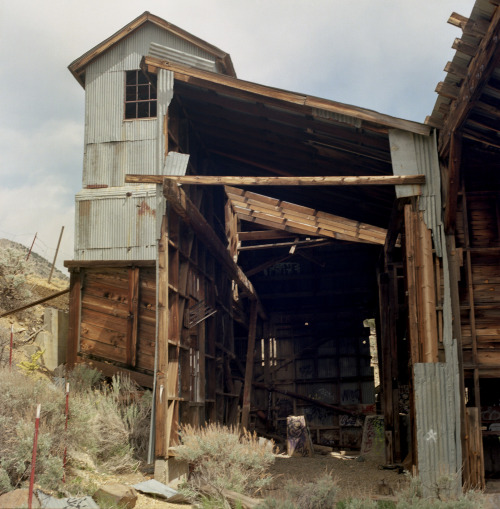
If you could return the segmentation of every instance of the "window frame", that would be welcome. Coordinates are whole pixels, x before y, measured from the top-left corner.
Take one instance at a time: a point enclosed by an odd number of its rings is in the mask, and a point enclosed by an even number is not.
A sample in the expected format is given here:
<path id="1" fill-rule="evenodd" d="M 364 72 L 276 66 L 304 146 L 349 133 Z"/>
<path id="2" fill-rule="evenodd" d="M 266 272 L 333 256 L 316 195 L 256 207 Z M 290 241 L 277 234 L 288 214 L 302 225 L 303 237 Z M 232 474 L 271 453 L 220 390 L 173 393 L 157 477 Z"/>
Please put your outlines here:
<path id="1" fill-rule="evenodd" d="M 156 75 L 149 76 L 145 74 L 139 69 L 125 71 L 124 80 L 124 109 L 123 116 L 126 121 L 138 120 L 157 119 L 157 98 Z"/>

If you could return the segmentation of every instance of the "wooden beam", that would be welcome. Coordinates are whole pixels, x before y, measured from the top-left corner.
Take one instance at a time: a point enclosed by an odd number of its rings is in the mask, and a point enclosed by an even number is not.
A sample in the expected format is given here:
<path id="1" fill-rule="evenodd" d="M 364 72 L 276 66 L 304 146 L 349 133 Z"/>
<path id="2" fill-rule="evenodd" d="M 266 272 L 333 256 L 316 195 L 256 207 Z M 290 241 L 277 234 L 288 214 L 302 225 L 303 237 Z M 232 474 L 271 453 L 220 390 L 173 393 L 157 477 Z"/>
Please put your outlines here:
<path id="1" fill-rule="evenodd" d="M 258 177 L 238 176 L 212 176 L 198 175 L 182 176 L 160 175 L 149 175 L 127 174 L 125 180 L 126 183 L 148 183 L 163 184 L 164 179 L 167 178 L 180 184 L 184 184 L 246 186 L 351 186 L 374 185 L 408 185 L 425 184 L 425 175 L 410 175 L 396 176 L 392 175 L 376 176 L 306 176 L 268 177 L 262 176 Z"/>
<path id="2" fill-rule="evenodd" d="M 257 318 L 257 306 L 255 301 L 251 302 L 249 325 L 247 350 L 245 372 L 243 395 L 243 404 L 241 418 L 241 425 L 243 429 L 248 429 L 250 411 L 253 373 L 256 334 Z"/>
<path id="3" fill-rule="evenodd" d="M 461 39 L 460 38 L 456 38 L 452 46 L 452 48 L 456 50 L 469 56 L 474 57 L 477 51 L 477 46 L 472 45 L 465 42 Z"/>
<path id="4" fill-rule="evenodd" d="M 255 290 L 252 284 L 248 279 L 240 267 L 234 262 L 226 248 L 207 221 L 187 196 L 185 192 L 174 182 L 168 179 L 165 179 L 163 190 L 164 195 L 170 205 L 184 221 L 187 224 L 193 229 L 195 233 L 208 247 L 228 271 L 231 276 L 245 293 L 253 300 L 257 301 L 258 310 L 261 317 L 265 319 L 266 315 Z"/>
<path id="5" fill-rule="evenodd" d="M 270 230 L 248 231 L 242 231 L 238 232 L 238 237 L 239 241 L 250 241 L 271 240 L 287 238 L 295 238 L 295 235 L 292 234 L 285 231 L 280 230 L 268 229 Z"/>
<path id="6" fill-rule="evenodd" d="M 169 313 L 168 296 L 169 292 L 168 285 L 169 281 L 168 268 L 168 230 L 167 217 L 165 214 L 162 219 L 161 230 L 161 235 L 158 247 L 158 308 L 157 312 L 158 318 L 157 339 L 157 370 L 155 400 L 155 458 L 168 458 L 169 438 L 167 427 L 167 410 L 168 406 L 167 391 L 167 373 L 169 361 L 168 354 L 168 341 Z"/>
<path id="7" fill-rule="evenodd" d="M 277 257 L 271 259 L 265 260 L 267 261 L 246 271 L 246 275 L 249 277 L 258 273 L 276 264 L 284 261 L 292 257 L 291 256 L 288 252 L 286 255 Z"/>
<path id="8" fill-rule="evenodd" d="M 41 304 L 70 292 L 70 286 L 64 290 L 55 293 L 43 298 L 22 306 L 0 314 L 0 318 L 14 314 L 18 312 L 32 307 L 36 305 Z"/>
<path id="9" fill-rule="evenodd" d="M 434 268 L 431 231 L 427 227 L 424 221 L 422 212 L 418 212 L 418 240 L 419 256 L 421 264 L 419 272 L 420 278 L 419 286 L 422 298 L 419 304 L 420 322 L 423 326 L 423 335 L 422 339 L 423 353 L 423 362 L 429 362 L 434 363 L 438 362 L 438 344 L 437 327 L 436 304 L 436 294 Z"/>
<path id="10" fill-rule="evenodd" d="M 462 66 L 454 62 L 447 62 L 447 63 L 444 68 L 445 73 L 446 72 L 454 75 L 461 79 L 465 78 L 467 74 L 467 68 L 466 66 Z"/>
<path id="11" fill-rule="evenodd" d="M 81 272 L 77 269 L 75 269 L 70 272 L 70 283 L 69 308 L 70 312 L 69 317 L 68 338 L 67 359 L 67 364 L 70 369 L 73 368 L 77 361 L 78 347 L 79 343 L 80 327 L 81 299 Z"/>
<path id="12" fill-rule="evenodd" d="M 238 215 L 240 219 L 307 236 L 317 236 L 357 242 L 384 244 L 387 232 L 385 229 L 353 220 L 284 201 L 237 188 L 226 186 L 225 190 L 227 195 L 231 200 L 233 208 Z"/>
<path id="13" fill-rule="evenodd" d="M 439 82 L 435 90 L 440 96 L 451 99 L 452 100 L 456 100 L 459 94 L 460 90 L 458 86 L 443 82 Z"/>
<path id="14" fill-rule="evenodd" d="M 137 358 L 137 342 L 138 334 L 139 312 L 139 290 L 140 286 L 139 279 L 140 277 L 139 268 L 130 268 L 128 271 L 128 312 L 126 346 L 126 353 L 127 357 L 126 361 L 128 365 L 135 367 Z"/>
<path id="15" fill-rule="evenodd" d="M 448 183 L 445 198 L 444 224 L 446 233 L 451 233 L 455 230 L 457 209 L 458 192 L 459 188 L 460 180 L 461 149 L 462 145 L 461 136 L 455 132 L 452 135 L 448 161 L 448 174 L 447 179 Z"/>
<path id="16" fill-rule="evenodd" d="M 448 151 L 451 140 L 451 133 L 461 129 L 470 111 L 481 94 L 484 87 L 500 61 L 500 51 L 498 51 L 498 42 L 500 38 L 500 9 L 496 9 L 491 20 L 489 27 L 478 48 L 475 55 L 469 65 L 467 75 L 460 89 L 459 95 L 455 103 L 455 106 L 446 120 L 444 127 L 440 134 L 439 143 L 439 152 L 442 156 Z"/>
<path id="17" fill-rule="evenodd" d="M 303 248 L 306 247 L 317 247 L 331 244 L 331 242 L 324 238 L 319 238 L 308 240 L 296 241 L 277 243 L 262 244 L 258 245 L 253 245 L 240 247 L 240 251 L 248 251 L 265 249 L 285 247 L 292 247 L 294 246 Z"/>
<path id="18" fill-rule="evenodd" d="M 463 31 L 469 19 L 455 12 L 453 12 L 448 20 L 448 23 L 452 25 L 461 28 Z"/>
<path id="19" fill-rule="evenodd" d="M 405 120 L 358 107 L 316 97 L 291 92 L 261 85 L 175 63 L 149 56 L 144 56 L 140 65 L 141 69 L 146 72 L 158 73 L 158 69 L 164 69 L 172 71 L 175 79 L 205 88 L 223 92 L 236 97 L 258 99 L 262 102 L 276 102 L 291 109 L 311 115 L 315 108 L 355 118 L 369 124 L 376 124 L 389 128 L 396 128 L 423 135 L 430 135 L 430 127 L 419 123 Z"/>

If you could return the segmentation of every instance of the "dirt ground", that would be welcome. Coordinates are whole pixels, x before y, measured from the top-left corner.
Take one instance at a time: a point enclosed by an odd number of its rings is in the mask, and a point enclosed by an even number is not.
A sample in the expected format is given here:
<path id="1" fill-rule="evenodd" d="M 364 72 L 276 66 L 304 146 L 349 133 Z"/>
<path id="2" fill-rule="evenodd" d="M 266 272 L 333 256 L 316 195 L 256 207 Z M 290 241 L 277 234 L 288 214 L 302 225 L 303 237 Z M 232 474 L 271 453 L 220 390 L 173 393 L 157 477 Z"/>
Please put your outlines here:
<path id="1" fill-rule="evenodd" d="M 405 485 L 405 476 L 399 474 L 393 470 L 381 470 L 377 462 L 370 460 L 360 462 L 356 460 L 354 456 L 344 456 L 337 453 L 331 453 L 327 455 L 317 454 L 313 457 L 292 457 L 284 455 L 278 455 L 274 464 L 271 468 L 270 474 L 274 478 L 271 487 L 264 495 L 276 498 L 280 496 L 287 481 L 292 480 L 299 482 L 313 482 L 326 473 L 330 474 L 339 487 L 340 491 L 339 495 L 343 498 L 352 497 L 365 497 L 371 495 L 380 495 L 381 490 L 388 494 L 397 493 L 398 489 Z M 144 495 L 140 494 L 135 509 L 169 509 L 189 506 L 170 503 Z M 120 478 L 116 478 L 114 482 L 121 482 L 125 484 L 133 484 L 146 479 L 139 473 Z"/>

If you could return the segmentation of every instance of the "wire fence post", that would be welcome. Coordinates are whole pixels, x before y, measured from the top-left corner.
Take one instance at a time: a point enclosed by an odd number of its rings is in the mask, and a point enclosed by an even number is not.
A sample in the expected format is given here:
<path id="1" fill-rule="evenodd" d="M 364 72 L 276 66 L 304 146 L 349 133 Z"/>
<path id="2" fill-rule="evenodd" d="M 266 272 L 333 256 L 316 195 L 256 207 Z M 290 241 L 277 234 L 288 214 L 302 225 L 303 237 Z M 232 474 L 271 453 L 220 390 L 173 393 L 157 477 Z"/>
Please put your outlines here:
<path id="1" fill-rule="evenodd" d="M 38 404 L 36 412 L 35 429 L 33 444 L 33 448 L 31 466 L 31 471 L 29 489 L 28 505 L 28 509 L 32 509 L 33 490 L 34 486 L 35 472 L 36 463 L 37 447 L 39 427 L 40 414 L 41 408 L 41 404 Z"/>
<path id="2" fill-rule="evenodd" d="M 64 484 L 66 481 L 66 475 L 67 453 L 67 433 L 69 413 L 69 383 L 66 383 L 65 410 L 65 443 L 63 459 L 63 478 L 62 480 Z"/>
<path id="3" fill-rule="evenodd" d="M 64 226 L 62 226 L 58 242 L 54 257 L 54 258 L 51 269 L 50 274 L 48 279 L 48 283 L 50 283 L 53 273 L 57 257 L 60 246 L 60 245 L 64 230 Z"/>
<path id="4" fill-rule="evenodd" d="M 13 347 L 13 324 L 11 324 L 10 339 L 9 361 L 9 371 L 13 370 L 12 369 L 12 365 Z"/>
<path id="5" fill-rule="evenodd" d="M 29 258 L 33 247 L 35 243 L 37 236 L 37 232 L 36 232 L 32 243 L 27 255 L 26 260 L 27 262 Z"/>

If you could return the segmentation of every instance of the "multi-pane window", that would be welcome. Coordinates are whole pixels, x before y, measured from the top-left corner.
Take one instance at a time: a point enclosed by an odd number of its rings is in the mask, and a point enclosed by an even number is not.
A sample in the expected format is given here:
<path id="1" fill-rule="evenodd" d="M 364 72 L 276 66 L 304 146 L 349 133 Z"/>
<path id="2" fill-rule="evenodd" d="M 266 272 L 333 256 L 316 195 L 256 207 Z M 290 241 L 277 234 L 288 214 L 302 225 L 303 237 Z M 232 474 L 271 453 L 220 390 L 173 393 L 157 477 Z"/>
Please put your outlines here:
<path id="1" fill-rule="evenodd" d="M 152 118 L 157 116 L 157 104 L 156 81 L 156 75 L 152 75 L 149 79 L 141 70 L 135 70 L 131 71 L 126 71 L 125 96 L 125 119 Z"/>

